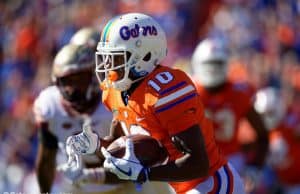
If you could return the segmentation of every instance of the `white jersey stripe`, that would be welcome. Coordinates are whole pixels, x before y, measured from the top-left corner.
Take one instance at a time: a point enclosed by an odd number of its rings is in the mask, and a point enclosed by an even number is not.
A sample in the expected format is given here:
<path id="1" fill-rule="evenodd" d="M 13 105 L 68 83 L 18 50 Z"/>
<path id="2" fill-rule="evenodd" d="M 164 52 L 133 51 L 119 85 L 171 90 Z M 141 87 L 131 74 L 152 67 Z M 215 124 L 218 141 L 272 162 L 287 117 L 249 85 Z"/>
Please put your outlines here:
<path id="1" fill-rule="evenodd" d="M 173 93 L 158 100 L 154 107 L 156 108 L 160 106 L 168 103 L 190 92 L 195 90 L 195 88 L 191 85 L 189 85 Z"/>

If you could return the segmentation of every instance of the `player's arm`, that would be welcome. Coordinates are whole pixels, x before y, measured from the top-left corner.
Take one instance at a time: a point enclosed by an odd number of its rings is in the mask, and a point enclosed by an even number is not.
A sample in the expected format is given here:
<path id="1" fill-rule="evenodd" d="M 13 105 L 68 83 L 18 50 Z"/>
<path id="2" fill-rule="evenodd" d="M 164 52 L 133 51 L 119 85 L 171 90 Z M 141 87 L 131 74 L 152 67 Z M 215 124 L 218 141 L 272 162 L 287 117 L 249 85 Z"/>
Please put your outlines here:
<path id="1" fill-rule="evenodd" d="M 120 124 L 121 123 L 116 120 L 117 119 L 113 119 L 111 123 L 110 130 L 110 135 L 103 138 L 99 138 L 98 142 L 100 146 L 97 147 L 95 152 L 97 156 L 103 159 L 104 158 L 101 152 L 101 147 L 105 147 L 105 148 L 112 142 L 119 137 L 123 136 L 124 134 L 124 133 Z"/>
<path id="2" fill-rule="evenodd" d="M 183 156 L 179 158 L 174 161 L 162 166 L 154 167 L 150 168 L 149 175 L 149 180 L 158 181 L 184 181 L 207 176 L 209 168 L 209 162 L 205 147 L 203 135 L 202 134 L 199 125 L 194 125 L 179 133 L 175 134 L 172 138 L 173 143 L 174 143 L 178 150 L 182 152 Z M 140 176 L 139 179 L 143 179 Z"/>
<path id="3" fill-rule="evenodd" d="M 207 176 L 209 168 L 209 162 L 205 147 L 204 140 L 199 125 L 193 125 L 187 129 L 172 136 L 172 140 L 174 144 L 179 151 L 183 153 L 183 156 L 167 164 L 162 166 L 152 167 L 148 170 L 148 174 L 143 173 L 139 173 L 137 180 L 139 182 L 144 182 L 146 179 L 154 181 L 184 181 Z M 119 182 L 118 177 L 113 173 L 106 171 L 106 183 Z M 109 165 L 115 166 L 115 164 L 110 163 Z M 134 166 L 131 170 L 136 170 Z M 127 177 L 123 178 L 127 180 Z"/>
<path id="4" fill-rule="evenodd" d="M 112 172 L 117 175 L 120 179 L 137 181 L 138 182 L 145 182 L 146 180 L 159 181 L 165 181 L 176 182 L 185 181 L 197 178 L 204 177 L 208 175 L 209 165 L 208 157 L 205 149 L 204 140 L 198 125 L 194 125 L 183 131 L 173 135 L 173 142 L 177 147 L 183 154 L 183 156 L 178 158 L 174 161 L 170 162 L 165 165 L 154 167 L 148 168 L 142 165 L 136 157 L 134 151 L 134 146 L 130 139 L 126 140 L 126 149 L 124 157 L 120 158 L 113 157 L 106 149 L 102 148 L 102 152 L 106 159 L 104 162 L 104 166 L 107 170 Z"/>
<path id="5" fill-rule="evenodd" d="M 47 123 L 42 123 L 40 124 L 39 125 L 39 142 L 38 153 L 36 163 L 36 170 L 37 178 L 41 193 L 50 193 L 53 182 L 55 176 L 56 162 L 56 156 L 58 147 L 57 143 L 57 139 L 54 135 L 49 132 Z"/>
<path id="6" fill-rule="evenodd" d="M 264 165 L 264 162 L 268 151 L 269 141 L 268 136 L 268 132 L 265 126 L 261 117 L 256 111 L 253 107 L 251 107 L 246 116 L 253 129 L 256 131 L 257 137 L 255 144 L 255 153 L 253 157 L 254 158 L 251 158 L 249 162 L 254 165 L 260 167 Z"/>

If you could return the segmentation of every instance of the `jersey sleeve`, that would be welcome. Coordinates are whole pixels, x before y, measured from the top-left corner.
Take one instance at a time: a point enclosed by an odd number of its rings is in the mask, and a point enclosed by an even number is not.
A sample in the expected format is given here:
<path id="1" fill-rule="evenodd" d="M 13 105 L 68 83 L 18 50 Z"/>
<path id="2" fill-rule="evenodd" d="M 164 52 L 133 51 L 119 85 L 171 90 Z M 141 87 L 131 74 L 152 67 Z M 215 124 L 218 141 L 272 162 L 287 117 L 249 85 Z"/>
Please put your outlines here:
<path id="1" fill-rule="evenodd" d="M 51 107 L 48 102 L 45 94 L 43 93 L 41 93 L 36 99 L 34 102 L 33 106 L 33 110 L 34 118 L 36 123 L 45 122 L 49 120 L 51 116 Z"/>
<path id="2" fill-rule="evenodd" d="M 183 131 L 194 125 L 199 124 L 199 120 L 201 120 L 203 116 L 203 108 L 198 94 L 196 88 L 193 83 L 188 76 L 184 73 L 180 71 L 174 71 L 170 73 L 175 78 L 167 84 L 163 85 L 165 86 L 159 93 L 158 98 L 156 102 L 153 106 L 153 111 L 162 126 L 167 129 L 169 134 L 172 135 Z"/>
<path id="3" fill-rule="evenodd" d="M 51 102 L 47 93 L 43 92 L 41 92 L 34 102 L 33 107 L 33 112 L 34 116 L 35 124 L 38 130 L 39 140 L 41 144 L 50 149 L 57 149 L 58 147 L 58 142 L 57 138 L 54 134 L 50 132 L 49 127 L 49 121 L 51 120 L 52 116 L 52 111 L 51 106 L 54 106 Z"/>

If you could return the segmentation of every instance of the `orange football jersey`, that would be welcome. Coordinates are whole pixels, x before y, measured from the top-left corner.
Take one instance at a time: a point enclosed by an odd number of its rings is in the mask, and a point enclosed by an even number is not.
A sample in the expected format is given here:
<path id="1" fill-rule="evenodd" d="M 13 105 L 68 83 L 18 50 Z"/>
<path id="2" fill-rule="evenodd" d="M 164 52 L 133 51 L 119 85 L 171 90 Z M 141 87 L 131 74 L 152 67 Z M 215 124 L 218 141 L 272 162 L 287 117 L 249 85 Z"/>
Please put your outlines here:
<path id="1" fill-rule="evenodd" d="M 211 93 L 206 90 L 196 78 L 194 80 L 201 99 L 204 106 L 206 115 L 213 121 L 216 139 L 217 142 L 226 156 L 240 151 L 240 145 L 238 139 L 238 125 L 242 118 L 244 118 L 247 113 L 252 105 L 252 100 L 253 88 L 248 85 L 249 84 L 241 83 L 236 84 L 228 81 L 225 85 L 223 89 L 215 93 Z"/>
<path id="2" fill-rule="evenodd" d="M 288 185 L 300 185 L 300 170 L 299 166 L 300 162 L 300 130 L 299 126 L 300 120 L 299 115 L 290 112 L 285 118 L 281 124 L 275 129 L 271 131 L 270 136 L 270 153 L 276 153 L 270 159 L 274 161 L 270 161 L 273 165 L 277 175 L 281 182 Z"/>
<path id="3" fill-rule="evenodd" d="M 115 118 L 121 122 L 125 134 L 144 133 L 152 136 L 160 141 L 168 150 L 170 161 L 174 160 L 182 155 L 175 147 L 171 140 L 172 135 L 183 131 L 196 124 L 200 126 L 203 135 L 205 140 L 207 152 L 210 164 L 209 175 L 211 175 L 227 162 L 219 151 L 214 138 L 214 132 L 212 128 L 212 124 L 206 118 L 204 114 L 204 110 L 195 87 L 190 78 L 182 71 L 163 66 L 159 66 L 150 74 L 144 79 L 131 95 L 128 100 L 128 105 L 124 104 L 120 92 L 111 88 L 103 91 L 103 102 L 113 113 Z M 194 179 L 192 181 L 172 183 L 171 184 L 177 193 L 182 193 L 187 191 L 202 182 L 204 178 Z"/>

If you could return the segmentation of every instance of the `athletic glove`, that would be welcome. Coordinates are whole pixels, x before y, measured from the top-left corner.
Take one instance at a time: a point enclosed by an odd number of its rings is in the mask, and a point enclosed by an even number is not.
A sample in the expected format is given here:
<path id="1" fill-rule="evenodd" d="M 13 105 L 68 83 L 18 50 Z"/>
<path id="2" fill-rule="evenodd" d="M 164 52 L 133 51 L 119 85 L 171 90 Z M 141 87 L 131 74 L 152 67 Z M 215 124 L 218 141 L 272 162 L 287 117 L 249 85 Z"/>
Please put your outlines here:
<path id="1" fill-rule="evenodd" d="M 104 147 L 100 148 L 102 153 L 105 158 L 104 164 L 104 168 L 117 175 L 120 179 L 136 181 L 137 182 L 144 182 L 148 180 L 148 177 L 149 169 L 143 166 L 140 162 L 136 157 L 134 151 L 134 147 L 133 143 L 131 139 L 126 139 L 126 146 L 125 153 L 124 157 L 120 158 L 115 157 L 110 154 Z"/>
<path id="2" fill-rule="evenodd" d="M 66 149 L 74 150 L 72 151 L 79 155 L 86 154 L 91 154 L 95 153 L 96 150 L 99 146 L 100 148 L 100 139 L 99 139 L 97 134 L 92 131 L 90 123 L 85 123 L 83 126 L 83 131 L 80 133 L 79 134 L 68 137 L 66 143 Z"/>

